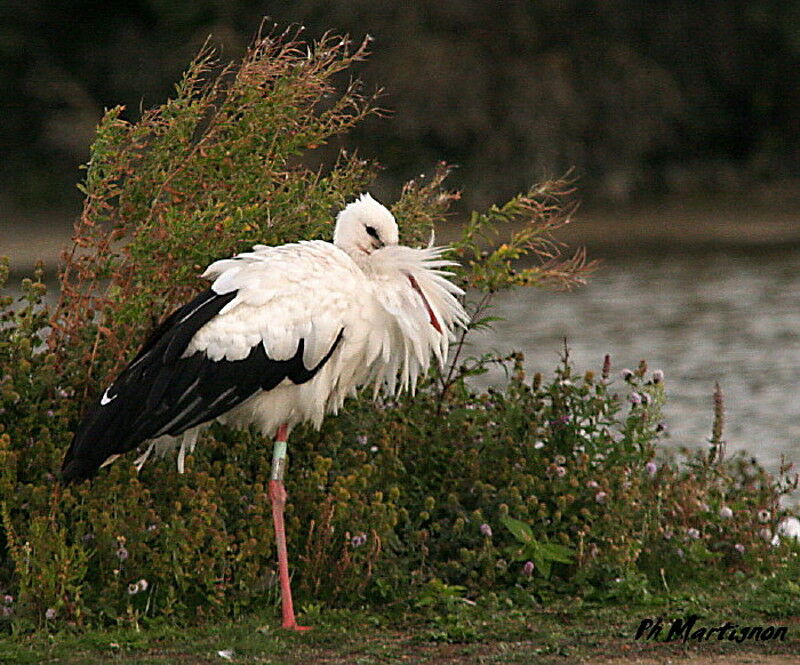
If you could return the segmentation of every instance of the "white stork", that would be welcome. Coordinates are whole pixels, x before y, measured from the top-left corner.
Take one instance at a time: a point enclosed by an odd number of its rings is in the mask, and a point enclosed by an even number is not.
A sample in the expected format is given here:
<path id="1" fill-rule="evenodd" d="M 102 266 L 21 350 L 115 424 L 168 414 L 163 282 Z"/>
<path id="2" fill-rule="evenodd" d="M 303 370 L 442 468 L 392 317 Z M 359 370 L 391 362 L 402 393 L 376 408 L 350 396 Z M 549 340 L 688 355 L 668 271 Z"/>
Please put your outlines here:
<path id="1" fill-rule="evenodd" d="M 398 228 L 392 213 L 366 193 L 339 212 L 332 243 L 316 240 L 270 247 L 257 244 L 252 251 L 212 263 L 202 276 L 213 281 L 211 287 L 168 317 L 83 418 L 63 462 L 62 475 L 65 482 L 94 477 L 99 468 L 148 441 L 149 446 L 136 462 L 139 469 L 154 448 L 159 454 L 179 444 L 178 469 L 183 472 L 185 454 L 193 450 L 200 430 L 215 420 L 238 427 L 253 425 L 274 441 L 269 489 L 276 535 L 284 628 L 299 630 L 293 611 L 283 518 L 286 495 L 283 482 L 288 434 L 295 425 L 308 421 L 319 427 L 326 413 L 335 413 L 360 385 L 373 384 L 375 397 L 382 386 L 391 395 L 398 389 L 413 391 L 418 377 L 428 369 L 432 356 L 443 364 L 454 327 L 467 323 L 467 316 L 457 297 L 463 293 L 442 269 L 457 264 L 442 257 L 447 248 L 415 249 L 398 244 Z"/>

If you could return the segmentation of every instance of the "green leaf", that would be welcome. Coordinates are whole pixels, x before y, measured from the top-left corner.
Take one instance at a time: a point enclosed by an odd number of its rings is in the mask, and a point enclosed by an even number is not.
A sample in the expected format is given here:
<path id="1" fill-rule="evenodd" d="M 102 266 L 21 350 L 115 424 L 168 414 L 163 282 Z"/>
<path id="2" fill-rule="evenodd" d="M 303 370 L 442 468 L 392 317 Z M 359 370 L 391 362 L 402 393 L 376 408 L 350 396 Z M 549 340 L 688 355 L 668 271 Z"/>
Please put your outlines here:
<path id="1" fill-rule="evenodd" d="M 551 543 L 542 543 L 539 546 L 541 556 L 545 557 L 551 561 L 568 564 L 573 562 L 573 558 L 574 551 L 570 548 L 559 544 Z"/>
<path id="2" fill-rule="evenodd" d="M 507 516 L 501 518 L 502 524 L 522 543 L 527 544 L 533 541 L 533 534 L 529 525 L 519 520 Z"/>
<path id="3" fill-rule="evenodd" d="M 535 568 L 545 579 L 549 579 L 551 573 L 552 565 L 551 561 L 545 558 L 533 557 Z"/>

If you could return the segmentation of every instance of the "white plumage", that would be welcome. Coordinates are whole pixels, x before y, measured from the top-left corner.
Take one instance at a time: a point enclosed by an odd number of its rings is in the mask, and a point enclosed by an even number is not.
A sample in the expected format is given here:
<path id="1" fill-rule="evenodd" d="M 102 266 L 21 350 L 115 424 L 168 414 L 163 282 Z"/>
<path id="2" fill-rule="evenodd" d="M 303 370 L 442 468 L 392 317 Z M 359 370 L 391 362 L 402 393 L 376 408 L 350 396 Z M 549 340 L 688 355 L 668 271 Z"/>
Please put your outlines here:
<path id="1" fill-rule="evenodd" d="M 304 340 L 302 359 L 306 368 L 314 367 L 324 358 L 342 332 L 341 343 L 310 381 L 297 385 L 287 377 L 271 390 L 260 390 L 216 419 L 240 428 L 253 424 L 266 436 L 273 436 L 282 424 L 290 430 L 299 423 L 309 421 L 318 429 L 326 413 L 336 413 L 347 396 L 355 394 L 357 387 L 372 383 L 375 397 L 382 388 L 391 395 L 399 389 L 414 391 L 418 378 L 428 370 L 432 358 L 443 364 L 454 327 L 465 324 L 468 319 L 457 297 L 464 293 L 448 279 L 446 268 L 457 264 L 442 257 L 447 248 L 433 247 L 418 249 L 397 245 L 397 225 L 389 211 L 367 194 L 345 208 L 338 216 L 334 242 L 306 241 L 275 247 L 256 245 L 252 251 L 210 264 L 202 276 L 213 281 L 211 289 L 221 295 L 236 292 L 235 297 L 194 334 L 182 357 L 202 353 L 212 361 L 245 359 L 255 345 L 262 344 L 270 360 L 287 361 L 295 355 L 300 339 Z M 178 466 L 182 473 L 185 454 L 192 451 L 203 423 L 182 433 Z M 140 468 L 154 449 L 161 455 L 176 445 L 177 438 L 161 435 L 136 462 Z M 378 242 L 365 229 L 373 228 Z"/>
<path id="2" fill-rule="evenodd" d="M 194 449 L 200 430 L 215 419 L 234 426 L 254 426 L 275 439 L 269 489 L 274 519 L 284 628 L 300 631 L 293 610 L 284 522 L 286 445 L 289 430 L 306 420 L 319 427 L 326 413 L 335 413 L 359 386 L 372 384 L 374 396 L 380 391 L 412 390 L 433 359 L 444 364 L 454 327 L 467 324 L 467 315 L 457 298 L 463 292 L 448 279 L 446 268 L 457 265 L 443 257 L 446 248 L 415 249 L 398 245 L 398 227 L 390 212 L 366 193 L 337 216 L 333 242 L 307 241 L 275 247 L 257 246 L 251 251 L 211 264 L 202 276 L 212 281 L 211 288 L 177 310 L 165 320 L 82 420 L 63 462 L 62 477 L 66 482 L 92 477 L 100 467 L 144 443 L 150 444 L 135 463 L 140 469 L 153 450 L 162 453 L 179 443 L 178 468 L 183 473 L 185 455 Z"/>

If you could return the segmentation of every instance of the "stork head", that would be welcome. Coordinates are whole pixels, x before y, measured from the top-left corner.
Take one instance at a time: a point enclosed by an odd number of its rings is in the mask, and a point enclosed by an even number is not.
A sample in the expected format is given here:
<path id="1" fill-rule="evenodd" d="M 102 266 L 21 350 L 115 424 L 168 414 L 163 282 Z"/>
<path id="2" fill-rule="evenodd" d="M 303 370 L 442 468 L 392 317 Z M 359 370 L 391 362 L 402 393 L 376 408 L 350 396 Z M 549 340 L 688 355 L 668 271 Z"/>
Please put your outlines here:
<path id="1" fill-rule="evenodd" d="M 357 200 L 349 204 L 338 214 L 333 239 L 334 244 L 355 258 L 368 256 L 375 250 L 387 245 L 396 245 L 399 239 L 398 228 L 394 217 L 389 210 L 373 198 L 369 193 L 361 195 Z"/>

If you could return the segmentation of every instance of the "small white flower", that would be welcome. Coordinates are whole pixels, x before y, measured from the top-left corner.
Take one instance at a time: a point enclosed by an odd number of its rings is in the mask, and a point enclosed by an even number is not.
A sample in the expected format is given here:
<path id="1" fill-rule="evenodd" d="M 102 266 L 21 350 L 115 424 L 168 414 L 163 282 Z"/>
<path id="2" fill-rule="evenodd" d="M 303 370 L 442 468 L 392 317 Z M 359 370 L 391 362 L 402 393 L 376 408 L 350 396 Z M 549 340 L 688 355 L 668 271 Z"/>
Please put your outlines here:
<path id="1" fill-rule="evenodd" d="M 540 449 L 544 447 L 545 445 L 545 443 L 543 441 L 539 440 L 534 443 L 534 449 Z"/>
<path id="2" fill-rule="evenodd" d="M 694 528 L 689 528 L 687 531 L 687 536 L 692 539 L 699 539 L 700 537 L 700 533 L 698 529 Z"/>
<path id="3" fill-rule="evenodd" d="M 766 510 L 767 509 L 763 509 L 759 511 L 757 516 L 760 523 L 766 523 L 770 521 L 771 515 L 770 511 Z"/>
<path id="4" fill-rule="evenodd" d="M 732 509 L 727 506 L 723 506 L 719 512 L 719 517 L 723 519 L 729 519 L 733 517 L 733 513 Z"/>
<path id="5" fill-rule="evenodd" d="M 225 650 L 218 650 L 217 655 L 221 658 L 225 660 L 232 661 L 234 657 L 234 651 L 231 649 L 227 649 Z"/>
<path id="6" fill-rule="evenodd" d="M 767 542 L 771 542 L 773 538 L 772 531 L 768 528 L 764 527 L 759 532 L 759 536 Z"/>
<path id="7" fill-rule="evenodd" d="M 53 608 L 48 608 L 45 613 L 45 616 L 46 620 L 51 621 L 55 620 L 56 616 L 56 610 Z"/>
<path id="8" fill-rule="evenodd" d="M 740 543 L 738 543 L 734 545 L 734 549 L 740 554 L 744 554 L 745 550 L 746 549 L 744 545 Z"/>
<path id="9" fill-rule="evenodd" d="M 608 496 L 606 492 L 602 491 L 596 493 L 595 497 L 595 501 L 600 504 L 602 504 L 606 503 L 607 499 Z"/>
<path id="10" fill-rule="evenodd" d="M 664 379 L 664 373 L 662 370 L 658 369 L 654 371 L 653 372 L 652 377 L 653 383 L 657 383 L 655 384 L 661 383 Z"/>
<path id="11" fill-rule="evenodd" d="M 800 540 L 800 521 L 798 518 L 790 516 L 783 519 L 779 524 L 777 529 L 779 534 L 785 537 Z"/>

